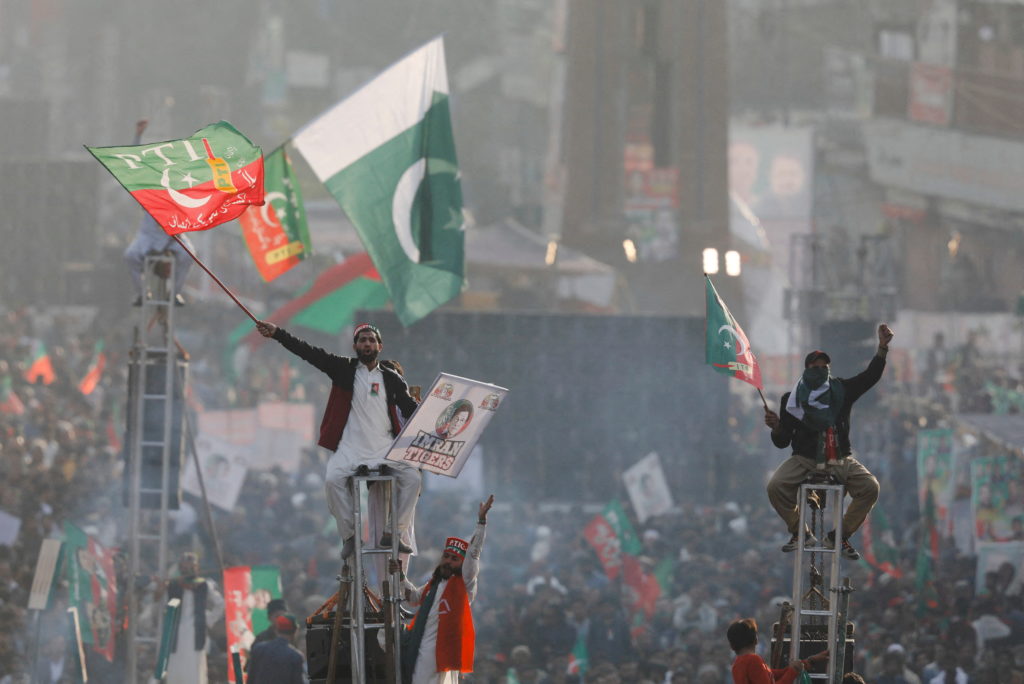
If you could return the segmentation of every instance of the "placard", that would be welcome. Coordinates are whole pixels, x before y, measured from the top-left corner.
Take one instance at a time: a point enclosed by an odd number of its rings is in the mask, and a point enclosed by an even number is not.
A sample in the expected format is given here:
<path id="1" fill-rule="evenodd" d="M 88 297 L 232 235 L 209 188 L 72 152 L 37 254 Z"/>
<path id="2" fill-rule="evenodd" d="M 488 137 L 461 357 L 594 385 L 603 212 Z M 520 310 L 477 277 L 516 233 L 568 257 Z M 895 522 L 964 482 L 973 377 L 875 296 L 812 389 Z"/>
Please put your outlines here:
<path id="1" fill-rule="evenodd" d="M 430 388 L 423 401 L 401 431 L 388 454 L 386 459 L 420 467 L 424 470 L 451 477 L 457 477 L 487 425 L 504 400 L 509 390 L 494 385 L 452 375 L 441 373 Z"/>

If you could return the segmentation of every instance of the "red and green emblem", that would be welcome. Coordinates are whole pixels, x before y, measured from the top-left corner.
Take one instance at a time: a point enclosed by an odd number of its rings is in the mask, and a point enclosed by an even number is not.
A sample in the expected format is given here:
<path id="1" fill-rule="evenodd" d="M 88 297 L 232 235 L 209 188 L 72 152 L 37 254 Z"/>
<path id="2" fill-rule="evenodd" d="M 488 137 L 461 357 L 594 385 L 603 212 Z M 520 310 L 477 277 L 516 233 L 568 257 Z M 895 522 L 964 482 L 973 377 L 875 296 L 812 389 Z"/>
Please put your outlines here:
<path id="1" fill-rule="evenodd" d="M 102 163 L 169 235 L 198 230 L 205 230 L 238 217 L 250 205 L 264 205 L 263 160 L 262 151 L 229 123 L 222 121 L 206 127 L 185 139 L 122 147 L 86 147 Z"/>

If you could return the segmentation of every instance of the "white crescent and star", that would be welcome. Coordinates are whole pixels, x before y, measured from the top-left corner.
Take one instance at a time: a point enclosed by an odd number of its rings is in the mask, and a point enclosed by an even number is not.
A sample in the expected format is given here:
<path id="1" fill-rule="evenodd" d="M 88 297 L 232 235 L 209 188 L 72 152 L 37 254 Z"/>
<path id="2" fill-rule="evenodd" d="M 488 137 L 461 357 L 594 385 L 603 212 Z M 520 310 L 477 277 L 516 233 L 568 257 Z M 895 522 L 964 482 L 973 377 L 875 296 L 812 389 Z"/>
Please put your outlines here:
<path id="1" fill-rule="evenodd" d="M 407 256 L 413 263 L 420 263 L 420 251 L 412 234 L 412 209 L 418 189 L 426 174 L 427 164 L 427 158 L 419 158 L 404 171 L 397 184 L 393 195 L 392 208 L 392 217 L 396 236 L 400 245 Z M 431 159 L 430 163 L 434 173 L 452 173 L 458 180 L 458 171 L 456 166 L 442 159 Z"/>
<path id="2" fill-rule="evenodd" d="M 194 209 L 205 205 L 212 196 L 209 194 L 201 198 L 193 198 L 170 187 L 169 174 L 169 170 L 165 167 L 161 176 L 161 186 L 167 190 L 169 196 L 173 201 L 181 206 Z"/>
<path id="3" fill-rule="evenodd" d="M 730 325 L 723 325 L 717 330 L 720 335 L 723 331 L 727 331 L 735 340 L 739 348 L 737 349 L 736 353 L 737 357 L 742 356 L 747 352 L 748 348 L 747 346 L 735 329 Z M 726 343 L 727 347 L 728 343 Z"/>
<path id="4" fill-rule="evenodd" d="M 412 234 L 411 217 L 411 211 L 417 190 L 424 177 L 426 169 L 426 158 L 418 159 L 404 171 L 396 186 L 392 203 L 392 218 L 396 235 L 400 245 L 407 256 L 414 263 L 419 263 L 420 253 Z"/>
<path id="5" fill-rule="evenodd" d="M 273 200 L 278 199 L 285 200 L 287 203 L 287 196 L 280 192 L 275 191 L 266 194 L 264 199 L 265 203 L 260 209 L 261 220 L 267 225 L 273 225 L 273 221 L 269 217 L 268 212 L 272 205 Z"/>

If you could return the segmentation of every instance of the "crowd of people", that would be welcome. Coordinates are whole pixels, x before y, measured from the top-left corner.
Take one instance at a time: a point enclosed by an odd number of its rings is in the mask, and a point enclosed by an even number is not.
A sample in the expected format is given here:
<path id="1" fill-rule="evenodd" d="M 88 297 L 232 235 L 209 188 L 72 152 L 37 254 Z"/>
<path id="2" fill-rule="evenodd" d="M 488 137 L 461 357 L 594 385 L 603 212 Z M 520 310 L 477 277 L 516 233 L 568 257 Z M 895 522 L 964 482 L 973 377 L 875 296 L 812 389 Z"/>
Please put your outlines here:
<path id="1" fill-rule="evenodd" d="M 763 627 L 758 652 L 765 654 L 781 601 L 789 599 L 793 558 L 779 552 L 788 531 L 771 513 L 763 488 L 768 474 L 784 457 L 757 428 L 758 406 L 736 416 L 737 453 L 752 464 L 747 477 L 731 473 L 707 502 L 678 501 L 670 513 L 634 524 L 642 544 L 638 563 L 658 576 L 659 595 L 650 612 L 636 611 L 634 596 L 621 578 L 610 579 L 582 531 L 606 502 L 504 501 L 498 488 L 473 611 L 477 632 L 475 670 L 463 682 L 728 683 L 733 655 L 724 632 L 733 619 L 752 616 Z M 61 535 L 63 522 L 73 522 L 108 547 L 124 543 L 125 516 L 121 490 L 125 368 L 130 320 L 75 321 L 6 311 L 0 343 L 0 510 L 17 520 L 18 528 L 0 550 L 0 683 L 24 681 L 34 659 L 53 682 L 73 680 L 62 623 L 68 599 L 66 586 L 58 586 L 37 641 L 26 604 L 41 540 Z M 856 588 L 850 607 L 856 627 L 855 668 L 870 683 L 952 682 L 943 673 L 953 667 L 958 683 L 1024 682 L 1024 604 L 1013 566 L 975 590 L 975 560 L 943 541 L 940 555 L 922 565 L 920 516 L 916 496 L 915 431 L 924 424 L 940 424 L 950 408 L 927 393 L 883 382 L 875 399 L 860 406 L 852 441 L 859 457 L 883 483 L 878 505 L 890 519 L 899 572 L 884 572 L 862 561 L 845 565 Z M 284 601 L 301 625 L 296 639 L 301 650 L 302 624 L 335 590 L 342 546 L 324 496 L 324 460 L 311 444 L 295 471 L 250 472 L 233 513 L 213 512 L 225 566 L 267 564 L 280 567 Z M 478 496 L 430 493 L 428 486 L 417 511 L 418 554 L 407 573 L 419 585 L 437 564 L 446 534 L 470 534 Z M 209 405 L 241 405 L 273 392 L 292 397 L 319 391 L 307 371 L 293 368 L 289 384 L 272 371 L 247 373 L 231 393 L 224 390 L 226 366 L 212 353 L 195 359 L 197 399 Z M 197 499 L 189 496 L 175 517 L 171 557 L 184 550 L 199 550 L 201 573 L 217 582 L 219 568 Z M 77 389 L 102 331 L 107 346 L 107 369 L 98 389 L 86 396 Z M 222 622 L 209 629 L 210 681 L 226 681 L 226 631 Z M 29 383 L 23 375 L 39 342 L 44 342 L 55 370 L 52 384 Z M 188 310 L 197 322 L 217 319 L 199 305 Z M 200 342 L 210 331 L 199 326 L 182 336 Z M 619 498 L 629 512 L 625 490 Z"/>

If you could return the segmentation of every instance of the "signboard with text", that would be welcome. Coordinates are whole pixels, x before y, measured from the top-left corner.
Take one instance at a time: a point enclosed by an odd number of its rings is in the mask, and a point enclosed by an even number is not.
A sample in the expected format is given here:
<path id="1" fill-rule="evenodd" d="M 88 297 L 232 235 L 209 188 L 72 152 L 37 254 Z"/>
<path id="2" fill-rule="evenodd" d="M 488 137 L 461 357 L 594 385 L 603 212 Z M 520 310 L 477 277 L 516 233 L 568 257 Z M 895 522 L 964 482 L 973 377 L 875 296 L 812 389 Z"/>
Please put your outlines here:
<path id="1" fill-rule="evenodd" d="M 428 392 L 393 444 L 387 459 L 419 467 L 424 470 L 451 477 L 457 477 L 487 425 L 504 400 L 509 390 L 505 388 L 441 372 Z"/>

